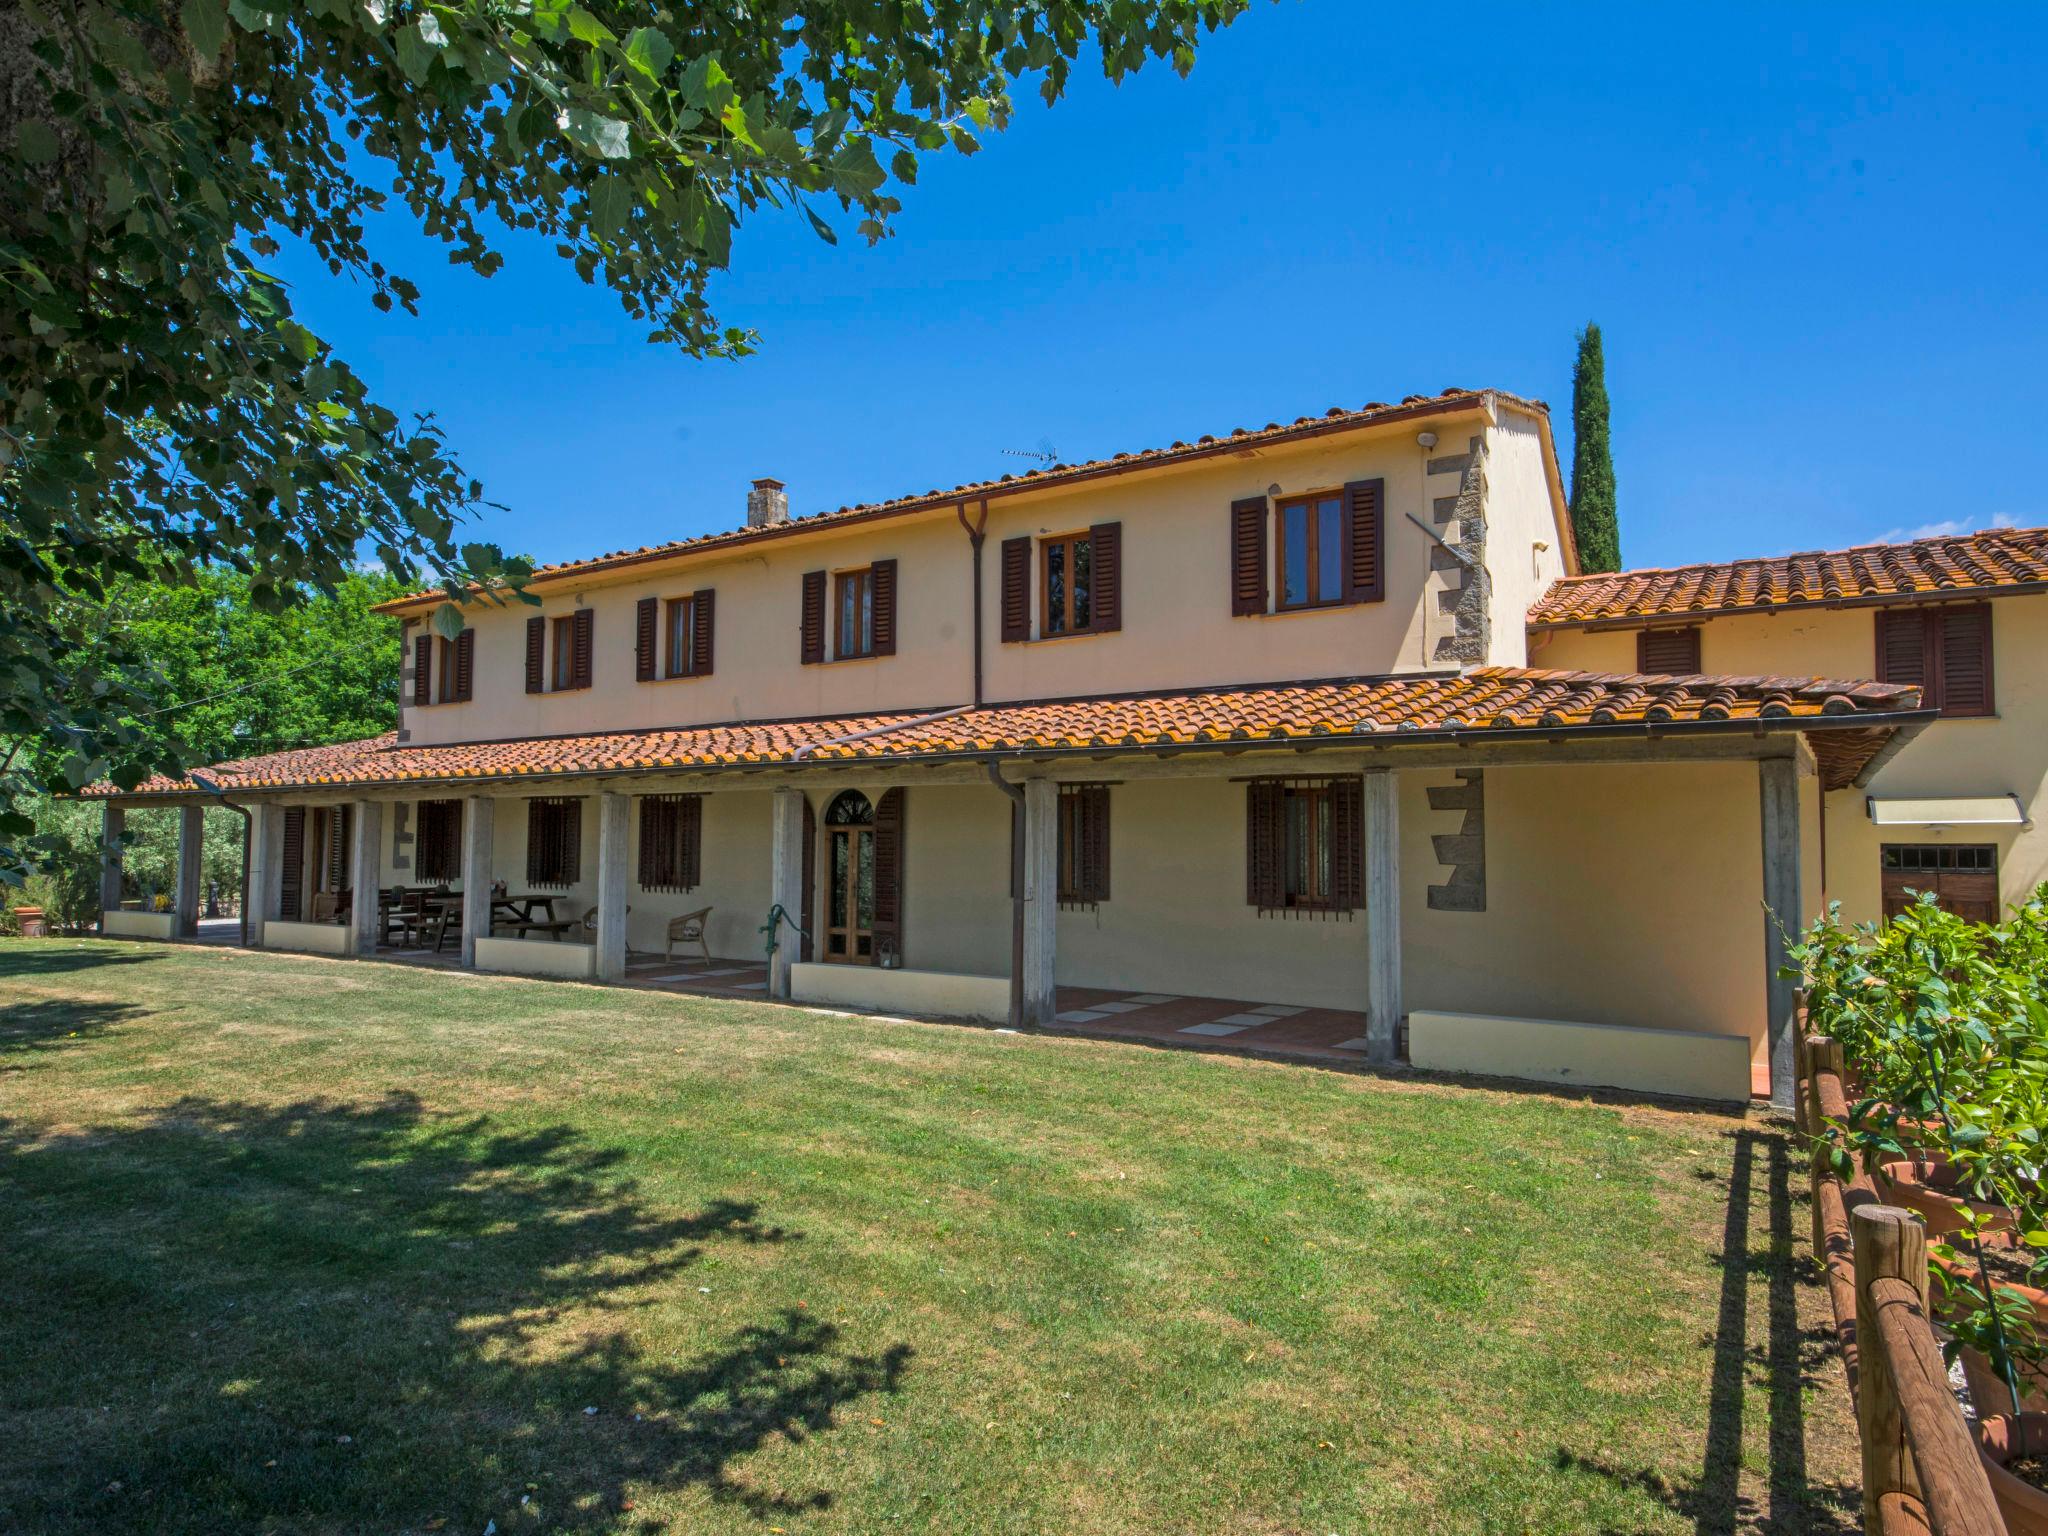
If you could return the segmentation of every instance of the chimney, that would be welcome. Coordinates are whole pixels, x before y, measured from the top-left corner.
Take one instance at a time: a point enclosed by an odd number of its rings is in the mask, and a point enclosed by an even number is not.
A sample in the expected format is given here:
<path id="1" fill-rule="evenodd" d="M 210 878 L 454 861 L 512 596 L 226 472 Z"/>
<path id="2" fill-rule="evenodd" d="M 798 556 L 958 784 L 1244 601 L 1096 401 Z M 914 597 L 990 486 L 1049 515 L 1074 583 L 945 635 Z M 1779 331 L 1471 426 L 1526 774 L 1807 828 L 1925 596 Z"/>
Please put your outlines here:
<path id="1" fill-rule="evenodd" d="M 789 516 L 788 496 L 783 482 L 773 478 L 755 478 L 747 497 L 747 525 L 751 528 L 763 528 L 787 523 Z"/>

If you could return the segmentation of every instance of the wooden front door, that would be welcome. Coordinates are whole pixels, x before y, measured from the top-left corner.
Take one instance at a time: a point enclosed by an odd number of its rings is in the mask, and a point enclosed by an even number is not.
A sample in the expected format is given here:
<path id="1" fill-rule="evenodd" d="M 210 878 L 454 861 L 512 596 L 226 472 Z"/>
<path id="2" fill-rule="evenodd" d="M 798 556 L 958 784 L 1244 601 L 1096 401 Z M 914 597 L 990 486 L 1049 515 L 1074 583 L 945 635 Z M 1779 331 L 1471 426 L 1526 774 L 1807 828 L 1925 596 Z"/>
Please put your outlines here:
<path id="1" fill-rule="evenodd" d="M 873 964 L 875 957 L 875 833 L 873 804 L 857 791 L 845 791 L 834 800 L 826 812 L 825 923 L 822 959 L 834 963 Z"/>

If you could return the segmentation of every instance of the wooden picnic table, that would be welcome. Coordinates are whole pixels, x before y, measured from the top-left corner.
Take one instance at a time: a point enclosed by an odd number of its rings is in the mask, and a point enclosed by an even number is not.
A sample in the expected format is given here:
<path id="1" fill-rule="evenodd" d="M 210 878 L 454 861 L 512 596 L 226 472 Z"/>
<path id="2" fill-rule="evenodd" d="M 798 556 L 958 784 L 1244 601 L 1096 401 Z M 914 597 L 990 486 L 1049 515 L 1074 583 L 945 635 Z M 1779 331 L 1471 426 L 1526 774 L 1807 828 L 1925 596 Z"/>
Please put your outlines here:
<path id="1" fill-rule="evenodd" d="M 558 942 L 574 925 L 573 920 L 556 918 L 554 905 L 558 897 L 552 893 L 533 893 L 493 898 L 491 924 L 493 931 L 502 926 L 522 936 L 536 932 L 547 932 Z M 545 918 L 535 916 L 536 912 L 545 910 Z"/>

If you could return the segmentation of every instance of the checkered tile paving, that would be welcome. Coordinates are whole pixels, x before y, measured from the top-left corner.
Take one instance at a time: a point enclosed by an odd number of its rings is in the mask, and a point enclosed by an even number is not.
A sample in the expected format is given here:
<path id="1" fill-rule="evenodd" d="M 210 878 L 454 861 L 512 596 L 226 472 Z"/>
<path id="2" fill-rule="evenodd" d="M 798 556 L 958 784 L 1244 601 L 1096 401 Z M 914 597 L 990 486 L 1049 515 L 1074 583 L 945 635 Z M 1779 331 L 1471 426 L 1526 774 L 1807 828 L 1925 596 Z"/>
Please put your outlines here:
<path id="1" fill-rule="evenodd" d="M 1148 1040 L 1181 1045 L 1334 1062 L 1360 1063 L 1366 1055 L 1365 1015 L 1361 1012 L 1223 999 L 1065 987 L 1058 990 L 1059 1011 L 1051 1028 L 1098 1036 Z"/>

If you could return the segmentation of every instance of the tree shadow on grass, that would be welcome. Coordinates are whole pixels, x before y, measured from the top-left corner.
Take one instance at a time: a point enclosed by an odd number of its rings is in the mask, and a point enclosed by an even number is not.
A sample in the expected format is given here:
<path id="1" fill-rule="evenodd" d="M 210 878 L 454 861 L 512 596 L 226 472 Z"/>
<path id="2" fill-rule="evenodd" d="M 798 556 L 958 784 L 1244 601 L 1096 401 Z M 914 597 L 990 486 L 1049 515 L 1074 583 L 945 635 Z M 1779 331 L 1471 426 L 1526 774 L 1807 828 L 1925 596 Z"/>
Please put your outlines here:
<path id="1" fill-rule="evenodd" d="M 9 1056 L 63 1048 L 83 1041 L 124 1020 L 147 1012 L 136 1004 L 78 1000 L 48 1000 L 0 1006 L 0 1063 L 5 1063 Z"/>
<path id="2" fill-rule="evenodd" d="M 0 979 L 69 974 L 111 966 L 126 966 L 151 963 L 163 957 L 159 953 L 121 941 L 80 944 L 67 941 L 11 940 L 0 944 Z"/>
<path id="3" fill-rule="evenodd" d="M 142 1122 L 41 1136 L 0 1122 L 0 1284 L 17 1344 L 0 1353 L 0 1526 L 57 1533 L 366 1530 L 524 1531 L 632 1528 L 627 1490 L 696 1490 L 744 1519 L 829 1506 L 830 1489 L 762 1487 L 734 1463 L 778 1436 L 794 1440 L 828 1430 L 848 1402 L 895 1390 L 912 1352 L 901 1342 L 872 1355 L 851 1351 L 828 1322 L 780 1309 L 724 1333 L 698 1332 L 671 1305 L 711 1247 L 798 1242 L 744 1200 L 714 1199 L 687 1215 L 656 1207 L 634 1186 L 619 1152 L 591 1146 L 569 1127 L 509 1132 L 485 1117 L 429 1117 L 409 1094 L 368 1106 L 309 1101 L 281 1108 L 190 1097 Z"/>
<path id="4" fill-rule="evenodd" d="M 1800 1327 L 1798 1287 L 1815 1284 L 1815 1273 L 1795 1242 L 1793 1159 L 1786 1134 L 1744 1128 L 1733 1132 L 1721 1247 L 1708 1256 L 1720 1271 L 1720 1297 L 1714 1328 L 1701 1341 L 1713 1356 L 1703 1466 L 1698 1480 L 1679 1484 L 1652 1469 L 1621 1467 L 1559 1447 L 1554 1458 L 1559 1470 L 1588 1472 L 1646 1495 L 1693 1523 L 1697 1536 L 1731 1536 L 1738 1531 L 1801 1536 L 1857 1530 L 1861 1495 L 1856 1485 L 1811 1479 L 1807 1462 L 1805 1392 L 1820 1381 L 1833 1347 L 1830 1330 Z M 1761 1389 L 1767 1397 L 1768 1503 L 1742 1491 L 1745 1389 Z M 1751 1343 L 1750 1285 L 1758 1273 L 1765 1277 L 1763 1338 Z M 1752 1233 L 1760 1157 L 1767 1215 L 1762 1247 L 1754 1247 Z M 1703 1176 L 1718 1181 L 1723 1175 L 1702 1169 Z"/>

